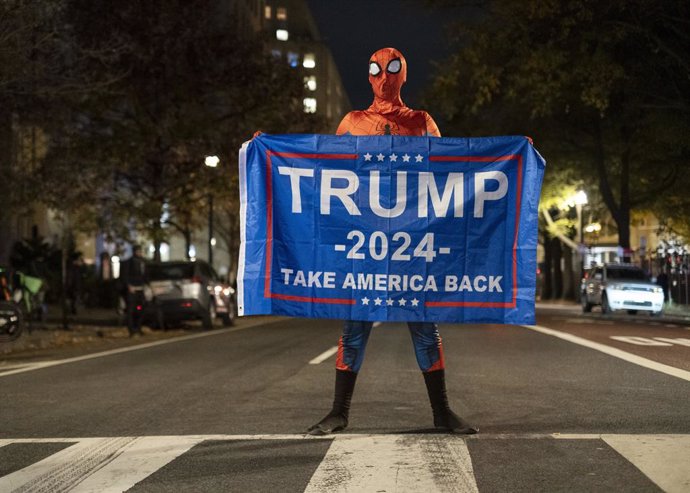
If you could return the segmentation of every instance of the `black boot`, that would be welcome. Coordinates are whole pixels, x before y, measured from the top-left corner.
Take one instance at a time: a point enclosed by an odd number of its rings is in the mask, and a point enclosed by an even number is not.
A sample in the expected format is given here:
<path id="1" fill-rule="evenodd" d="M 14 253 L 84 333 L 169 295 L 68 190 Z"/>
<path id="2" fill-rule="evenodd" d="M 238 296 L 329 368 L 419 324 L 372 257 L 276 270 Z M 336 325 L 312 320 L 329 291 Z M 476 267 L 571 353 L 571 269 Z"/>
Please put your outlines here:
<path id="1" fill-rule="evenodd" d="M 457 415 L 450 409 L 447 397 L 445 381 L 445 370 L 437 370 L 423 373 L 429 398 L 432 408 L 435 427 L 448 430 L 452 433 L 463 434 L 474 434 L 478 432 L 478 428 L 474 427 Z"/>
<path id="2" fill-rule="evenodd" d="M 356 381 L 357 373 L 344 370 L 336 370 L 335 391 L 333 407 L 329 414 L 319 422 L 308 429 L 309 434 L 314 435 L 325 435 L 344 430 L 347 426 L 351 399 Z"/>

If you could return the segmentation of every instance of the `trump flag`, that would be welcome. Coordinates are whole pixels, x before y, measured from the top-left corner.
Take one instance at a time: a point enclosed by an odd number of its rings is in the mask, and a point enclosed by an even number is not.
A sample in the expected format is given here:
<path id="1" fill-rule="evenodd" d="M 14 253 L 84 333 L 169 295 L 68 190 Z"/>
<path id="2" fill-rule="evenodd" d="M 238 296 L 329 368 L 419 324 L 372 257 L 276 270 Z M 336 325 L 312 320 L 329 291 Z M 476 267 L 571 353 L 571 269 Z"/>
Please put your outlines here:
<path id="1" fill-rule="evenodd" d="M 242 145 L 239 157 L 241 233 L 237 298 L 239 315 L 273 314 L 303 317 L 382 321 L 484 322 L 488 323 L 533 324 L 536 280 L 537 212 L 545 162 L 526 137 L 452 138 L 385 136 L 268 135 L 261 135 Z"/>

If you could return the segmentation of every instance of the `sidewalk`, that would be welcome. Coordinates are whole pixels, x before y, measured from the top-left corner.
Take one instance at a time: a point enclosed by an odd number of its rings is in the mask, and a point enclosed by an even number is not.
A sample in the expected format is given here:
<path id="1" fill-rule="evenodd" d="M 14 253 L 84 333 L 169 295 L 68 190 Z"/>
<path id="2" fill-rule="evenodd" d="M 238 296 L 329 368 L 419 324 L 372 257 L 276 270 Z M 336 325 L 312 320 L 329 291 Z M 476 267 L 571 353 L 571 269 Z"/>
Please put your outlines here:
<path id="1" fill-rule="evenodd" d="M 674 323 L 682 325 L 690 325 L 690 306 L 675 304 L 672 305 L 668 303 L 664 306 L 663 316 L 652 319 L 668 323 Z M 582 312 L 581 305 L 576 302 L 562 299 L 560 300 L 541 300 L 536 302 L 536 309 L 546 309 Z M 630 317 L 638 317 L 642 315 L 630 315 Z M 594 308 L 595 314 L 598 308 Z M 625 311 L 621 313 L 625 316 Z"/>
<path id="2" fill-rule="evenodd" d="M 61 306 L 57 305 L 49 305 L 46 322 L 33 322 L 30 330 L 26 327 L 20 337 L 15 341 L 0 344 L 0 366 L 18 359 L 27 360 L 52 357 L 59 358 L 69 357 L 89 351 L 103 350 L 189 334 L 190 330 L 197 327 L 186 326 L 180 329 L 165 331 L 154 331 L 145 326 L 141 329 L 144 335 L 140 338 L 130 338 L 126 327 L 114 309 L 81 308 L 76 315 L 69 315 L 69 330 L 63 330 Z"/>

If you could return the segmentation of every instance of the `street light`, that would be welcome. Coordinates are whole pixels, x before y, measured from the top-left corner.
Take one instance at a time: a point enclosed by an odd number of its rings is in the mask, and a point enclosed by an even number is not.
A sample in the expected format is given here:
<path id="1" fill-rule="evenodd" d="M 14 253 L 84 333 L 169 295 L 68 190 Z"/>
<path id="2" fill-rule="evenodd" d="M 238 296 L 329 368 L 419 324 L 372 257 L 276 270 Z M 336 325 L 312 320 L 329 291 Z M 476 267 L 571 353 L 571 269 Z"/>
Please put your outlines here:
<path id="1" fill-rule="evenodd" d="M 573 199 L 576 207 L 578 221 L 579 237 L 579 242 L 581 246 L 584 242 L 584 233 L 582 211 L 582 207 L 588 203 L 587 194 L 583 190 L 579 190 L 575 195 Z"/>
<path id="2" fill-rule="evenodd" d="M 578 247 L 578 251 L 580 267 L 580 278 L 584 278 L 585 251 L 584 242 L 584 231 L 583 222 L 582 207 L 588 203 L 587 195 L 583 190 L 579 190 L 567 200 L 567 205 L 571 207 L 574 205 L 576 209 L 577 217 L 577 225 L 579 242 Z M 576 289 L 577 297 L 581 296 L 581 291 Z"/>
<path id="3" fill-rule="evenodd" d="M 209 190 L 208 197 L 208 202 L 209 206 L 208 213 L 208 262 L 211 267 L 213 267 L 213 248 L 216 243 L 213 233 L 213 194 Z M 205 166 L 212 168 L 216 168 L 219 164 L 220 160 L 218 156 L 212 155 L 210 156 L 206 156 L 204 162 Z"/>

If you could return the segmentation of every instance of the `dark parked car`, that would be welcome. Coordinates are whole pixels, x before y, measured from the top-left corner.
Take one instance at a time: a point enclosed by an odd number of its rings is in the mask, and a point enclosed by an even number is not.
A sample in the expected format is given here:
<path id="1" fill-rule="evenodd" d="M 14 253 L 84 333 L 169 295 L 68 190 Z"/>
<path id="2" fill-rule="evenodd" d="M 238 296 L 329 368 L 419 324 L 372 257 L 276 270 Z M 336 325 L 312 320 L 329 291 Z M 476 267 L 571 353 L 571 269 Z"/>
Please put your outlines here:
<path id="1" fill-rule="evenodd" d="M 185 320 L 201 320 L 205 328 L 211 328 L 218 317 L 226 327 L 232 325 L 235 314 L 235 304 L 234 289 L 226 283 L 222 281 L 210 265 L 203 261 L 172 261 L 169 262 L 150 263 L 147 268 L 147 278 L 150 289 L 151 300 L 147 305 L 147 315 L 155 320 L 157 324 L 163 327 Z"/>

